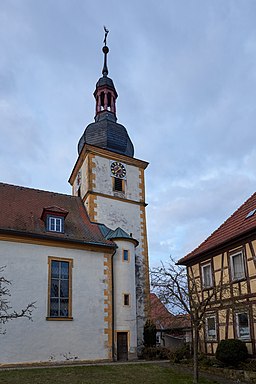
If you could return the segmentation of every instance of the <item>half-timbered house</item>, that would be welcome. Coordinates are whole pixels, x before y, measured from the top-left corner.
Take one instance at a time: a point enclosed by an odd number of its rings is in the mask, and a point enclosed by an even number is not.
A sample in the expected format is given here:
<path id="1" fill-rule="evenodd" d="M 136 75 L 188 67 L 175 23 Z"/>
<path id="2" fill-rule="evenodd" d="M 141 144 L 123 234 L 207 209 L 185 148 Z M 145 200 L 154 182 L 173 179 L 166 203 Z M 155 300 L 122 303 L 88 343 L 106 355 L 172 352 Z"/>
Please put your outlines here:
<path id="1" fill-rule="evenodd" d="M 255 339 L 256 335 L 256 291 L 256 192 L 214 232 L 199 246 L 179 261 L 179 265 L 186 265 L 190 282 L 194 281 L 193 287 L 197 290 L 198 297 L 202 299 L 212 296 L 206 310 L 200 337 L 202 350 L 209 354 L 214 354 L 220 340 L 235 338 L 245 342 L 251 355 L 256 355 Z"/>

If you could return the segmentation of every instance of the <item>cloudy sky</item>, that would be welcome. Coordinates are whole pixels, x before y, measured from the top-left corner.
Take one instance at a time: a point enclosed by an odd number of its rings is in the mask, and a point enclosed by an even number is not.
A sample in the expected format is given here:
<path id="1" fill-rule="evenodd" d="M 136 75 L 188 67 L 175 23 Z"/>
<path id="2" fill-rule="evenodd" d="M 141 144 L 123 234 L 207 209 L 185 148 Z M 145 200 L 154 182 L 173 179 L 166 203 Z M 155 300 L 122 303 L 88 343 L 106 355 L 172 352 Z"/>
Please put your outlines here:
<path id="1" fill-rule="evenodd" d="M 256 4 L 256 0 L 131 0 L 127 1 L 113 0 L 0 0 L 0 180 L 3 182 L 64 193 L 70 193 L 71 189 L 67 181 L 77 157 L 77 143 L 85 127 L 93 121 L 95 106 L 92 94 L 102 69 L 103 24 L 109 29 L 109 75 L 114 81 L 119 97 L 117 103 L 118 122 L 126 126 L 135 147 L 135 157 L 151 162 L 146 174 L 148 235 L 151 265 L 155 265 L 159 260 L 167 260 L 170 254 L 175 258 L 180 258 L 197 246 L 256 190 Z"/>

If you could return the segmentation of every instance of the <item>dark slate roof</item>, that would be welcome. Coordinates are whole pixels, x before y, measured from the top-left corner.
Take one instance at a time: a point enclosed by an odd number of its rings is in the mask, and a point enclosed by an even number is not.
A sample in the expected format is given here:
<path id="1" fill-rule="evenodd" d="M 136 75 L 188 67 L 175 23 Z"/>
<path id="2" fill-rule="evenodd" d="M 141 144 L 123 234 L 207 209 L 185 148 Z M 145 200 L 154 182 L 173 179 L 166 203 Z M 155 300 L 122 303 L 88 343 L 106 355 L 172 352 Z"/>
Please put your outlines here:
<path id="1" fill-rule="evenodd" d="M 120 239 L 124 239 L 132 241 L 136 243 L 136 247 L 139 244 L 138 241 L 131 236 L 125 231 L 122 228 L 118 227 L 114 230 L 112 230 L 105 225 L 103 224 L 99 224 L 100 229 L 102 233 L 105 238 L 111 240 Z"/>
<path id="2" fill-rule="evenodd" d="M 114 84 L 112 79 L 107 76 L 102 76 L 98 81 L 96 84 L 96 90 L 99 87 L 104 87 L 106 86 L 112 89 L 115 93 L 116 97 L 118 97 Z M 94 94 L 96 92 L 95 90 Z"/>
<path id="3" fill-rule="evenodd" d="M 0 183 L 0 232 L 51 239 L 76 242 L 85 244 L 102 245 L 114 248 L 114 244 L 110 241 L 105 239 L 100 230 L 98 225 L 90 221 L 83 203 L 79 197 L 40 190 Z M 45 223 L 42 219 L 42 214 L 44 209 L 49 210 L 49 207 L 57 207 L 59 212 L 68 212 L 65 219 L 65 233 L 60 233 L 46 231 Z"/>
<path id="4" fill-rule="evenodd" d="M 78 153 L 80 154 L 83 148 L 84 144 L 88 144 L 109 150 L 114 152 L 132 157 L 134 156 L 134 148 L 126 129 L 124 126 L 116 122 L 116 118 L 113 112 L 108 111 L 104 111 L 96 114 L 95 122 L 88 125 L 79 141 L 78 146 Z"/>
<path id="5" fill-rule="evenodd" d="M 183 258 L 179 260 L 179 264 L 187 264 L 195 258 L 204 255 L 208 252 L 216 250 L 220 247 L 243 236 L 252 232 L 255 232 L 256 228 L 256 193 L 254 193 L 248 200 L 229 217 L 226 221 L 203 242 L 198 247 Z M 246 216 L 251 213 L 253 214 L 248 217 Z"/>

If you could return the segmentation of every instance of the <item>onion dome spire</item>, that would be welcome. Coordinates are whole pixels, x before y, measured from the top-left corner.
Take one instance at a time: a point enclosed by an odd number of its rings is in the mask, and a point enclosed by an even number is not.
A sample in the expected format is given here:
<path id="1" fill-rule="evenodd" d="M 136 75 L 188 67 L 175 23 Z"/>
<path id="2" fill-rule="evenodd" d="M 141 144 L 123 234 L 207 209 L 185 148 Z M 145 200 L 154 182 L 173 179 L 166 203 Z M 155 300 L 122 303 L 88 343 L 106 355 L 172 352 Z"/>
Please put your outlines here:
<path id="1" fill-rule="evenodd" d="M 133 157 L 134 155 L 134 147 L 125 127 L 117 122 L 116 111 L 116 100 L 118 96 L 112 79 L 108 77 L 107 56 L 109 49 L 107 45 L 107 36 L 109 32 L 106 27 L 104 27 L 105 35 L 103 43 L 104 43 L 102 50 L 104 54 L 104 61 L 102 73 L 103 76 L 98 80 L 94 94 L 96 105 L 95 122 L 88 125 L 83 134 L 78 144 L 78 152 L 81 153 L 84 144 L 88 144 L 100 147 L 118 153 Z"/>

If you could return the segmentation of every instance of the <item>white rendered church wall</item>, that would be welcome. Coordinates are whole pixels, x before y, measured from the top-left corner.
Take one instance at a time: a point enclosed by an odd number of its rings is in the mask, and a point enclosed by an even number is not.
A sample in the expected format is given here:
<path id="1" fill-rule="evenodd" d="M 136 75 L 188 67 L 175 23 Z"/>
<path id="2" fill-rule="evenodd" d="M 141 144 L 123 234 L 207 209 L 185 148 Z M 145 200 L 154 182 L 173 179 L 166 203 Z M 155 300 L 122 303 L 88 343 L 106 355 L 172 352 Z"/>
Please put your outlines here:
<path id="1" fill-rule="evenodd" d="M 1 241 L 0 246 L 0 266 L 6 265 L 4 272 L 5 277 L 12 281 L 10 302 L 13 308 L 18 311 L 32 301 L 36 301 L 32 322 L 26 319 L 18 319 L 8 322 L 4 327 L 7 333 L 1 336 L 1 341 L 4 348 L 0 348 L 0 363 L 30 362 L 37 361 L 57 361 L 77 358 L 89 360 L 108 359 L 108 351 L 104 344 L 107 340 L 104 334 L 104 288 L 106 288 L 104 281 L 104 255 L 100 253 L 56 247 L 44 246 Z M 72 321 L 47 321 L 48 275 L 48 256 L 73 259 L 72 280 Z"/>
<path id="2" fill-rule="evenodd" d="M 95 210 L 97 222 L 103 223 L 112 229 L 117 229 L 115 228 L 120 227 L 128 233 L 128 234 L 132 233 L 132 237 L 140 241 L 141 235 L 141 228 L 140 207 L 139 205 L 133 204 L 123 201 L 106 198 L 101 196 L 97 196 L 96 201 L 97 206 Z"/>
<path id="3" fill-rule="evenodd" d="M 93 160 L 96 166 L 93 168 L 93 172 L 95 175 L 95 183 L 96 187 L 94 191 L 110 195 L 114 195 L 113 188 L 113 182 L 110 170 L 110 165 L 111 161 L 103 157 L 96 156 Z M 140 190 L 139 186 L 140 182 L 140 178 L 139 177 L 140 173 L 138 168 L 134 166 L 130 165 L 124 163 L 126 169 L 125 188 L 125 198 L 136 201 L 140 201 Z"/>
<path id="4" fill-rule="evenodd" d="M 97 196 L 96 203 L 96 221 L 103 223 L 112 229 L 116 228 L 119 226 L 129 234 L 132 233 L 132 237 L 139 241 L 139 245 L 137 246 L 135 251 L 136 257 L 136 269 L 135 278 L 136 282 L 135 284 L 137 300 L 137 331 L 139 343 L 139 348 L 141 348 L 143 341 L 143 330 L 145 319 L 145 310 L 142 297 L 144 296 L 145 282 L 144 265 L 145 261 L 143 255 L 144 250 L 143 247 L 143 243 L 142 222 L 140 206 L 122 201 L 109 199 L 101 196 Z"/>
<path id="5" fill-rule="evenodd" d="M 115 331 L 129 331 L 129 353 L 135 353 L 137 348 L 137 334 L 136 311 L 136 295 L 135 272 L 135 246 L 131 241 L 119 240 L 115 241 L 118 247 L 114 259 L 114 288 L 115 294 L 114 298 L 115 318 Z M 129 257 L 128 261 L 123 261 L 123 250 L 127 250 Z M 124 305 L 124 295 L 129 294 L 129 305 Z"/>

